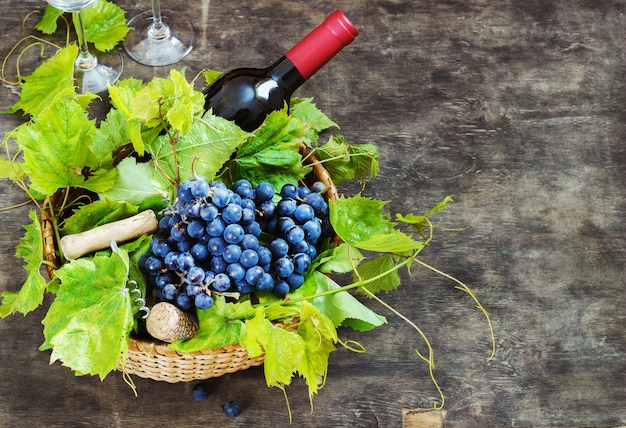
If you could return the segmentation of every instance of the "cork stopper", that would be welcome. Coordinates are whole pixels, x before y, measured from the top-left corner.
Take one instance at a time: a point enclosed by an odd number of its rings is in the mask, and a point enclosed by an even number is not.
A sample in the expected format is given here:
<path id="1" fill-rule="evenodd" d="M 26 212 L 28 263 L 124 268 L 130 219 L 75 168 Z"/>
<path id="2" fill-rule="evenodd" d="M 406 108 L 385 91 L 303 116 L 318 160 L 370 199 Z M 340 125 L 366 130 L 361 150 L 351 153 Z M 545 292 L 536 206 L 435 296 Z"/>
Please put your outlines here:
<path id="1" fill-rule="evenodd" d="M 101 250 L 109 247 L 111 241 L 115 241 L 120 244 L 147 234 L 155 233 L 158 229 L 158 221 L 155 214 L 152 210 L 147 210 L 128 218 L 105 224 L 87 231 L 71 235 L 64 236 L 60 241 L 60 247 L 64 257 L 68 260 L 72 260 L 95 251 Z"/>
<path id="2" fill-rule="evenodd" d="M 149 334 L 156 339 L 169 343 L 180 340 L 187 340 L 193 337 L 199 329 L 199 324 L 195 315 L 182 311 L 171 303 L 163 302 L 159 302 L 153 306 L 146 320 L 146 327 Z"/>

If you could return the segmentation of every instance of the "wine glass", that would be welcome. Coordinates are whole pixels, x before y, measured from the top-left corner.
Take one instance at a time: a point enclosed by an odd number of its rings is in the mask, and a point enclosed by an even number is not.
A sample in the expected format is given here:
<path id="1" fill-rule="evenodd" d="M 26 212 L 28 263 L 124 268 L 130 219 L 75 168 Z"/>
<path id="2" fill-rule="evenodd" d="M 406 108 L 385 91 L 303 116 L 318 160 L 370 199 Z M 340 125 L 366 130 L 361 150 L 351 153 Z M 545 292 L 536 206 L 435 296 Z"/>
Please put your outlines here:
<path id="1" fill-rule="evenodd" d="M 46 0 L 49 4 L 58 9 L 65 12 L 72 12 L 80 32 L 79 37 L 79 53 L 74 64 L 74 77 L 77 81 L 77 86 L 80 93 L 90 92 L 95 94 L 103 92 L 107 90 L 107 84 L 112 84 L 118 79 L 122 72 L 123 68 L 123 60 L 121 55 L 116 49 L 108 54 L 102 53 L 97 56 L 89 51 L 87 42 L 85 32 L 81 11 L 90 6 L 98 0 Z"/>
<path id="2" fill-rule="evenodd" d="M 144 12 L 134 17 L 128 22 L 128 26 L 132 28 L 123 42 L 123 46 L 130 57 L 145 65 L 154 66 L 162 66 L 172 64 L 181 60 L 192 51 L 195 39 L 195 31 L 190 20 L 184 15 L 168 10 L 162 15 L 160 5 L 160 0 L 152 0 L 152 10 Z"/>

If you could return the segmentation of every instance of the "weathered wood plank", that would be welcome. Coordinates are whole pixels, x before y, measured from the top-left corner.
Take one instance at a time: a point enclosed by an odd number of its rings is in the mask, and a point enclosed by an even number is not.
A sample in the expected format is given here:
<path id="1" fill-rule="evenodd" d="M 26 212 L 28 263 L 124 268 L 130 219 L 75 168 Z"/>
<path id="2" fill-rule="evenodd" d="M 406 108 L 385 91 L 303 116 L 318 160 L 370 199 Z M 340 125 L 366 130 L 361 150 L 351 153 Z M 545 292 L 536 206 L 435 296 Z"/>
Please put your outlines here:
<path id="1" fill-rule="evenodd" d="M 491 349 L 486 322 L 469 297 L 448 280 L 416 265 L 412 276 L 403 273 L 404 287 L 381 297 L 424 329 L 435 350 L 436 376 L 446 396 L 444 426 L 618 426 L 626 424 L 625 304 L 626 120 L 624 109 L 624 0 L 487 1 L 483 0 L 433 2 L 345 0 L 340 6 L 362 31 L 355 42 L 297 92 L 310 97 L 341 126 L 341 131 L 351 143 L 376 142 L 381 152 L 381 173 L 363 193 L 390 201 L 391 212 L 424 211 L 450 193 L 456 202 L 436 218 L 444 227 L 468 229 L 445 235 L 423 252 L 423 260 L 471 285 L 492 316 L 498 348 L 494 360 L 486 361 Z M 41 353 L 43 309 L 25 317 L 13 316 L 0 321 L 0 426 L 86 426 L 213 425 L 285 427 L 289 422 L 282 391 L 266 388 L 261 367 L 210 381 L 211 399 L 199 404 L 190 397 L 191 386 L 136 379 L 137 398 L 118 373 L 103 380 L 75 377 L 67 368 L 48 364 L 49 353 Z M 305 386 L 299 379 L 287 389 L 295 426 L 402 427 L 404 409 L 432 408 L 439 399 L 425 365 L 413 352 L 425 346 L 409 326 L 373 302 L 365 302 L 388 317 L 389 325 L 365 334 L 341 330 L 342 339 L 356 339 L 368 349 L 364 355 L 342 349 L 332 354 L 327 384 L 314 399 L 312 415 Z M 183 11 L 195 19 L 198 35 L 196 50 L 180 64 L 191 77 L 205 67 L 223 70 L 240 66 L 266 66 L 338 5 L 287 1 L 230 2 L 169 0 L 166 7 Z M 25 276 L 13 255 L 29 207 L 1 213 L 0 291 L 15 290 Z M 4 7 L 0 25 L 2 55 L 25 34 L 18 29 L 27 13 L 46 4 L 31 0 Z M 148 68 L 127 59 L 124 75 L 147 79 L 168 74 L 169 67 Z M 228 399 L 239 399 L 245 407 L 241 417 L 229 421 L 220 408 Z M 22 192 L 2 181 L 3 207 L 24 201 Z M 19 115 L 3 115 L 0 120 L 2 135 L 24 120 Z M 0 109 L 5 110 L 17 100 L 10 88 L 1 86 Z M 149 2 L 117 1 L 131 15 L 149 7 Z M 348 184 L 340 189 L 349 194 L 360 189 Z"/>

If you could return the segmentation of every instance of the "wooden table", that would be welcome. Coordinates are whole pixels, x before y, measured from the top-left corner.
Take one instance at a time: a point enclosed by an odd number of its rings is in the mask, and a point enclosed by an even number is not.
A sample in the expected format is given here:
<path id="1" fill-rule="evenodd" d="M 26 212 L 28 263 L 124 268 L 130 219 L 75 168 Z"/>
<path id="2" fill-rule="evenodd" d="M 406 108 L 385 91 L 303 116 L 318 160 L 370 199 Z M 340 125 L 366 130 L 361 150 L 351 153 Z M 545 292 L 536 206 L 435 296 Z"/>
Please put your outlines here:
<path id="1" fill-rule="evenodd" d="M 411 277 L 403 272 L 403 286 L 382 298 L 425 330 L 435 349 L 437 378 L 445 394 L 445 426 L 617 426 L 626 424 L 625 265 L 626 118 L 624 111 L 625 29 L 624 0 L 465 1 L 345 0 L 341 2 L 168 0 L 163 6 L 184 12 L 196 21 L 197 46 L 177 68 L 186 67 L 189 77 L 206 67 L 220 70 L 269 64 L 337 7 L 342 8 L 362 32 L 355 41 L 296 93 L 310 97 L 341 126 L 341 133 L 352 143 L 376 142 L 381 152 L 381 172 L 363 194 L 389 201 L 389 212 L 424 212 L 448 194 L 456 201 L 435 219 L 445 227 L 468 229 L 444 235 L 422 253 L 424 261 L 466 282 L 489 311 L 494 323 L 497 351 L 491 362 L 487 324 L 470 299 L 449 280 L 416 266 Z M 49 352 L 41 352 L 43 307 L 27 316 L 15 315 L 0 321 L 0 426 L 6 427 L 287 426 L 289 419 L 282 391 L 266 388 L 260 367 L 209 381 L 210 400 L 194 402 L 190 384 L 171 384 L 136 378 L 137 398 L 117 372 L 104 379 L 77 377 L 61 364 L 48 365 Z M 373 302 L 365 302 L 388 317 L 388 324 L 368 334 L 341 329 L 342 339 L 355 339 L 367 348 L 366 354 L 341 349 L 331 354 L 327 383 L 310 407 L 304 382 L 297 378 L 287 390 L 295 427 L 385 427 L 420 426 L 417 413 L 402 410 L 431 409 L 439 400 L 425 364 L 413 352 L 424 345 L 408 325 Z M 15 290 L 25 277 L 14 255 L 28 207 L 1 212 L 0 290 Z M 44 1 L 5 1 L 0 24 L 2 55 L 28 31 L 20 32 L 21 21 L 30 11 L 43 8 Z M 166 75 L 171 67 L 149 68 L 126 58 L 124 75 L 146 79 Z M 23 201 L 24 195 L 8 182 L 0 182 L 4 207 Z M 222 412 L 221 405 L 232 398 L 243 402 L 242 416 L 230 421 Z M 150 7 L 148 1 L 118 0 L 131 16 Z M 0 110 L 8 109 L 17 99 L 11 88 L 0 87 Z M 17 114 L 0 116 L 2 135 L 25 119 Z M 357 186 L 343 186 L 341 192 L 353 194 Z"/>

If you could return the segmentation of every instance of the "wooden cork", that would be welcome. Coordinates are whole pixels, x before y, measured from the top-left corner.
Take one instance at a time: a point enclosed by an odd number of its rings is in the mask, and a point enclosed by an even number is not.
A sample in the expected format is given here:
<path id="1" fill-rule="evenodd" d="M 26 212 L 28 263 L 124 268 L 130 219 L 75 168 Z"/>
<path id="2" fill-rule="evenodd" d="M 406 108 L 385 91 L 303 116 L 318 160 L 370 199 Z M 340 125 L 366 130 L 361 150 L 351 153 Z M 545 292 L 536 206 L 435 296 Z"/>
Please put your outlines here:
<path id="1" fill-rule="evenodd" d="M 191 338 L 195 335 L 199 328 L 199 324 L 197 318 L 192 314 L 182 311 L 171 303 L 163 302 L 159 302 L 153 306 L 146 320 L 146 327 L 149 334 L 153 337 L 164 342 L 170 343 L 179 340 L 186 340 Z"/>
<path id="2" fill-rule="evenodd" d="M 60 247 L 64 257 L 68 260 L 75 259 L 92 252 L 104 249 L 109 247 L 111 241 L 122 243 L 139 237 L 143 235 L 153 233 L 158 230 L 158 221 L 155 214 L 152 210 L 146 210 L 134 216 L 121 220 L 105 224 L 90 230 L 76 234 L 63 236 L 60 241 Z"/>

